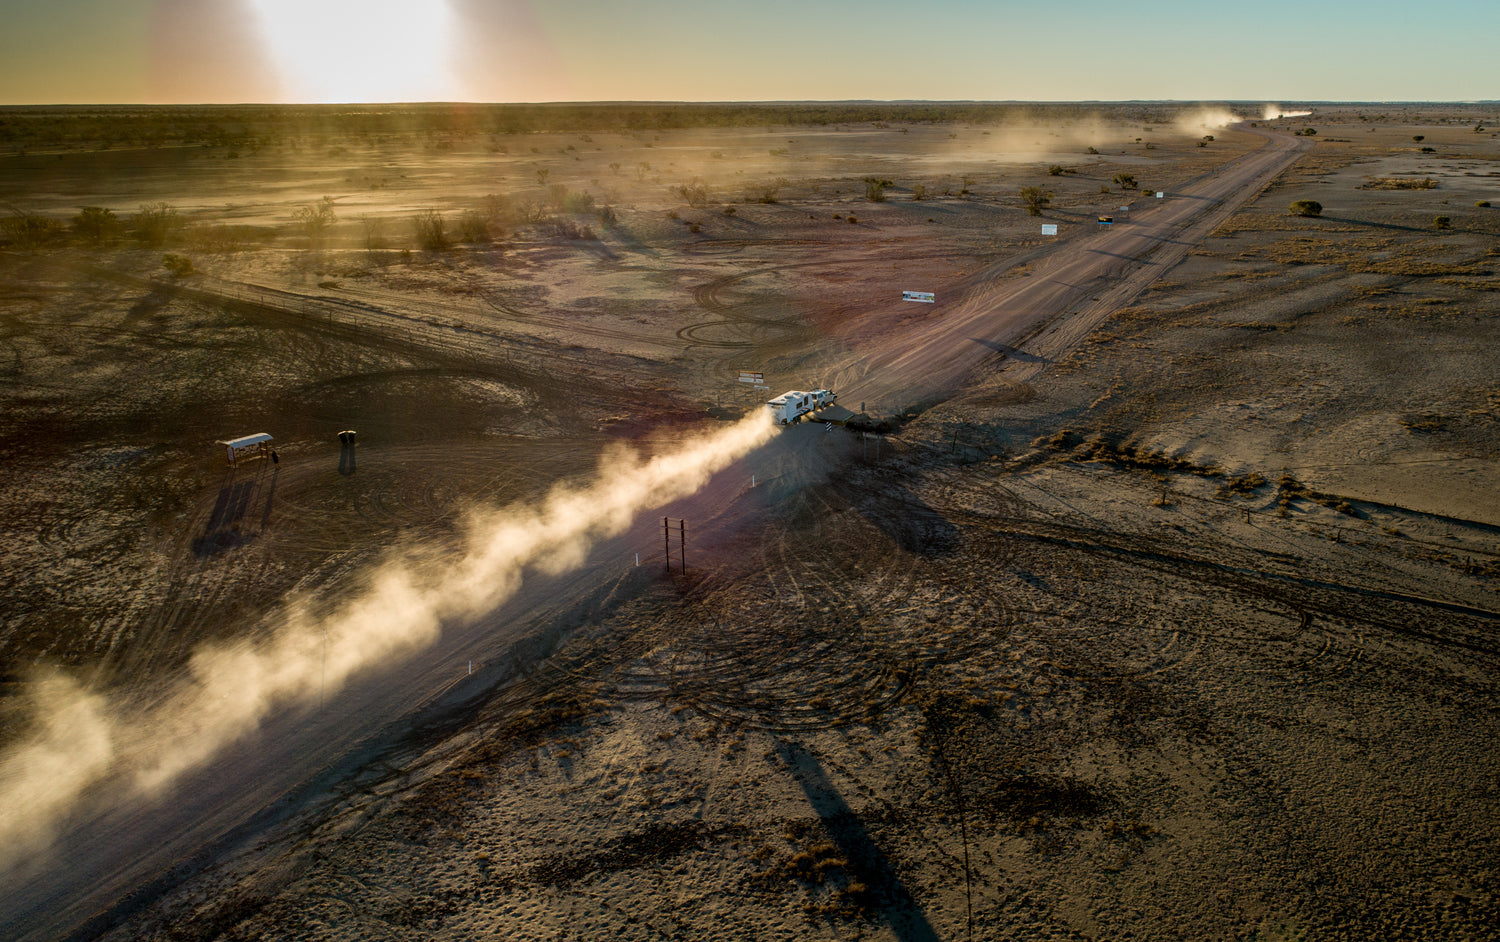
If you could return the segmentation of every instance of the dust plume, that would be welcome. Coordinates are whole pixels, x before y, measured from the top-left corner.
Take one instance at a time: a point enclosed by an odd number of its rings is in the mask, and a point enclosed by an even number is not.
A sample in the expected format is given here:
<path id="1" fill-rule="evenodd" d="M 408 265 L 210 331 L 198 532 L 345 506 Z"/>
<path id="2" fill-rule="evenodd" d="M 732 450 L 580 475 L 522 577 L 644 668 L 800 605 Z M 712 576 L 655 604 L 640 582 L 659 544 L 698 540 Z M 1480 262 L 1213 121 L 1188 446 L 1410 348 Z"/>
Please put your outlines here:
<path id="1" fill-rule="evenodd" d="M 1273 103 L 1269 103 L 1264 106 L 1262 113 L 1262 120 L 1269 121 L 1284 118 L 1301 117 L 1310 115 L 1311 111 L 1285 111 L 1281 105 Z"/>
<path id="2" fill-rule="evenodd" d="M 1245 119 L 1222 106 L 1204 106 L 1183 113 L 1175 118 L 1173 122 L 1174 128 L 1181 133 L 1194 136 L 1206 131 L 1223 130 Z"/>
<path id="3" fill-rule="evenodd" d="M 650 458 L 623 447 L 606 454 L 590 484 L 555 487 L 540 506 L 493 508 L 471 513 L 458 551 L 444 554 L 413 549 L 377 566 L 362 591 L 330 610 L 306 599 L 287 604 L 261 641 L 204 645 L 191 656 L 188 671 L 151 707 L 132 711 L 59 675 L 38 683 L 31 706 L 34 718 L 29 736 L 0 755 L 0 869 L 7 869 L 47 846 L 84 794 L 116 798 L 155 797 L 238 738 L 254 730 L 272 710 L 334 691 L 357 673 L 435 642 L 445 624 L 485 615 L 514 594 L 528 571 L 558 574 L 580 566 L 596 543 L 624 532 L 640 512 L 693 494 L 719 471 L 768 440 L 774 428 L 767 413 L 760 410 L 740 422 Z"/>

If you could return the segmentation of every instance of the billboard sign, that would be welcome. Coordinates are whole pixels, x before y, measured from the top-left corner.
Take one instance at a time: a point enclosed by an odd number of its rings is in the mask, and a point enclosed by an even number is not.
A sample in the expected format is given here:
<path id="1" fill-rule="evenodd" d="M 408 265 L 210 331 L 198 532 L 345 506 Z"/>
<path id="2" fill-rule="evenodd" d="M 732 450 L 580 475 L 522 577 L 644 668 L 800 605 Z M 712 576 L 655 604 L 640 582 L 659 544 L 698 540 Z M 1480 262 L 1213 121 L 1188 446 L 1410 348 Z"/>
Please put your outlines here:
<path id="1" fill-rule="evenodd" d="M 913 301 L 925 303 L 935 303 L 935 293 L 931 292 L 911 291 L 902 291 L 902 300 L 907 301 Z"/>
<path id="2" fill-rule="evenodd" d="M 744 383 L 750 383 L 758 386 L 763 384 L 764 378 L 762 372 L 745 371 L 741 370 L 738 375 L 738 381 Z"/>

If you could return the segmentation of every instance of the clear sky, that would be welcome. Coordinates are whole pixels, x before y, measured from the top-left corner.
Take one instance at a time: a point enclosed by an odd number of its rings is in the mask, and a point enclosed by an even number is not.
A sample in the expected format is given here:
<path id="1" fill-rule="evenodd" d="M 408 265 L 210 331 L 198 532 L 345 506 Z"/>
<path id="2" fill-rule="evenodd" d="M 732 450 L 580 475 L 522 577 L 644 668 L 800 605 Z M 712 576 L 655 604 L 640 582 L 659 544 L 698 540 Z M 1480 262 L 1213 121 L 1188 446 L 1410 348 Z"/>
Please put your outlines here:
<path id="1" fill-rule="evenodd" d="M 1500 2 L 1493 0 L 1273 0 L 1231 4 L 1205 0 L 1022 2 L 999 0 L 359 0 L 0 0 L 0 104 L 362 101 L 753 100 L 922 99 L 947 100 L 1462 100 L 1500 98 Z"/>

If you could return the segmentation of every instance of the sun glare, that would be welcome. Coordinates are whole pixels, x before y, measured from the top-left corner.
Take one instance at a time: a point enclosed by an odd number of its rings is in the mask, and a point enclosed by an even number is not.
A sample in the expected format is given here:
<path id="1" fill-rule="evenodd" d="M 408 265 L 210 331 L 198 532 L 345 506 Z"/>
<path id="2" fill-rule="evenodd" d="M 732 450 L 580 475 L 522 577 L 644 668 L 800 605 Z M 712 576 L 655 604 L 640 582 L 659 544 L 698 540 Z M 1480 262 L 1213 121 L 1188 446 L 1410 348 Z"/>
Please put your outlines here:
<path id="1" fill-rule="evenodd" d="M 458 96 L 451 66 L 454 47 L 452 13 L 448 2 L 417 3 L 387 0 L 254 0 L 253 5 L 288 98 L 315 103 L 454 100 Z"/>

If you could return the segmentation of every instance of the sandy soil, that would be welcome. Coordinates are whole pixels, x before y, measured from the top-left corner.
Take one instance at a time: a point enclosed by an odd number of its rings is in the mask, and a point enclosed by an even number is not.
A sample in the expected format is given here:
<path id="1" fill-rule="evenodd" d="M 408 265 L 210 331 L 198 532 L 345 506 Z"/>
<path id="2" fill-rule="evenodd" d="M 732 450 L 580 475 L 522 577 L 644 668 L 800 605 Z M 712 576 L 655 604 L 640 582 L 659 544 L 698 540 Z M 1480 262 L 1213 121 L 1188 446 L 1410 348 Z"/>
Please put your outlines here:
<path id="1" fill-rule="evenodd" d="M 1277 123 L 1290 168 L 1185 221 L 1168 215 L 1237 162 L 1267 155 L 1261 128 L 1212 133 L 1102 120 L 1067 127 L 865 126 L 519 136 L 499 151 L 358 145 L 132 158 L 73 154 L 9 158 L 5 198 L 41 213 L 169 199 L 195 225 L 179 238 L 199 273 L 168 279 L 157 249 L 14 248 L 1 256 L 5 349 L 3 628 L 5 741 L 25 743 L 38 665 L 57 665 L 128 706 L 148 704 L 203 641 L 255 636 L 289 594 L 347 597 L 391 545 L 452 542 L 464 507 L 534 501 L 556 481 L 585 478 L 611 441 L 659 449 L 755 405 L 735 371 L 762 369 L 773 388 L 833 383 L 882 435 L 802 425 L 724 471 L 703 494 L 651 514 L 569 576 L 537 581 L 503 610 L 398 667 L 276 711 L 261 728 L 154 803 L 90 801 L 64 822 L 54 847 L 5 871 L 5 935 L 36 938 L 1248 938 L 1489 937 L 1499 917 L 1495 791 L 1500 552 L 1496 277 L 1500 149 L 1480 109 L 1336 107 Z M 423 253 L 401 226 L 414 209 L 467 210 L 496 191 L 541 201 L 557 182 L 615 208 L 613 225 L 579 214 L 516 227 L 498 243 Z M 281 462 L 224 473 L 215 438 L 265 429 L 276 434 Z M 315 245 L 288 231 L 295 208 L 334 194 L 340 222 Z M 688 573 L 662 577 L 662 513 L 692 521 Z M 1156 227 L 1180 229 L 1179 244 L 1121 252 L 1114 269 L 1072 269 Z M 993 331 L 982 352 L 891 361 L 891 351 L 933 351 L 974 324 Z M 1015 192 L 1032 184 L 1055 191 L 1045 219 L 1028 217 Z M 247 225 L 240 245 L 207 250 L 206 230 Z M 389 247 L 366 249 L 363 216 L 385 218 Z M 1160 202 L 1111 182 L 1122 171 L 1173 196 Z M 697 178 L 713 195 L 697 208 L 673 190 Z M 867 202 L 864 177 L 892 180 L 885 203 Z M 900 303 L 901 289 L 937 291 L 934 306 Z M 1324 204 L 1320 219 L 1287 214 L 1301 198 Z M 941 394 L 916 382 L 952 365 Z M 359 447 L 341 450 L 334 432 L 359 428 Z"/>

